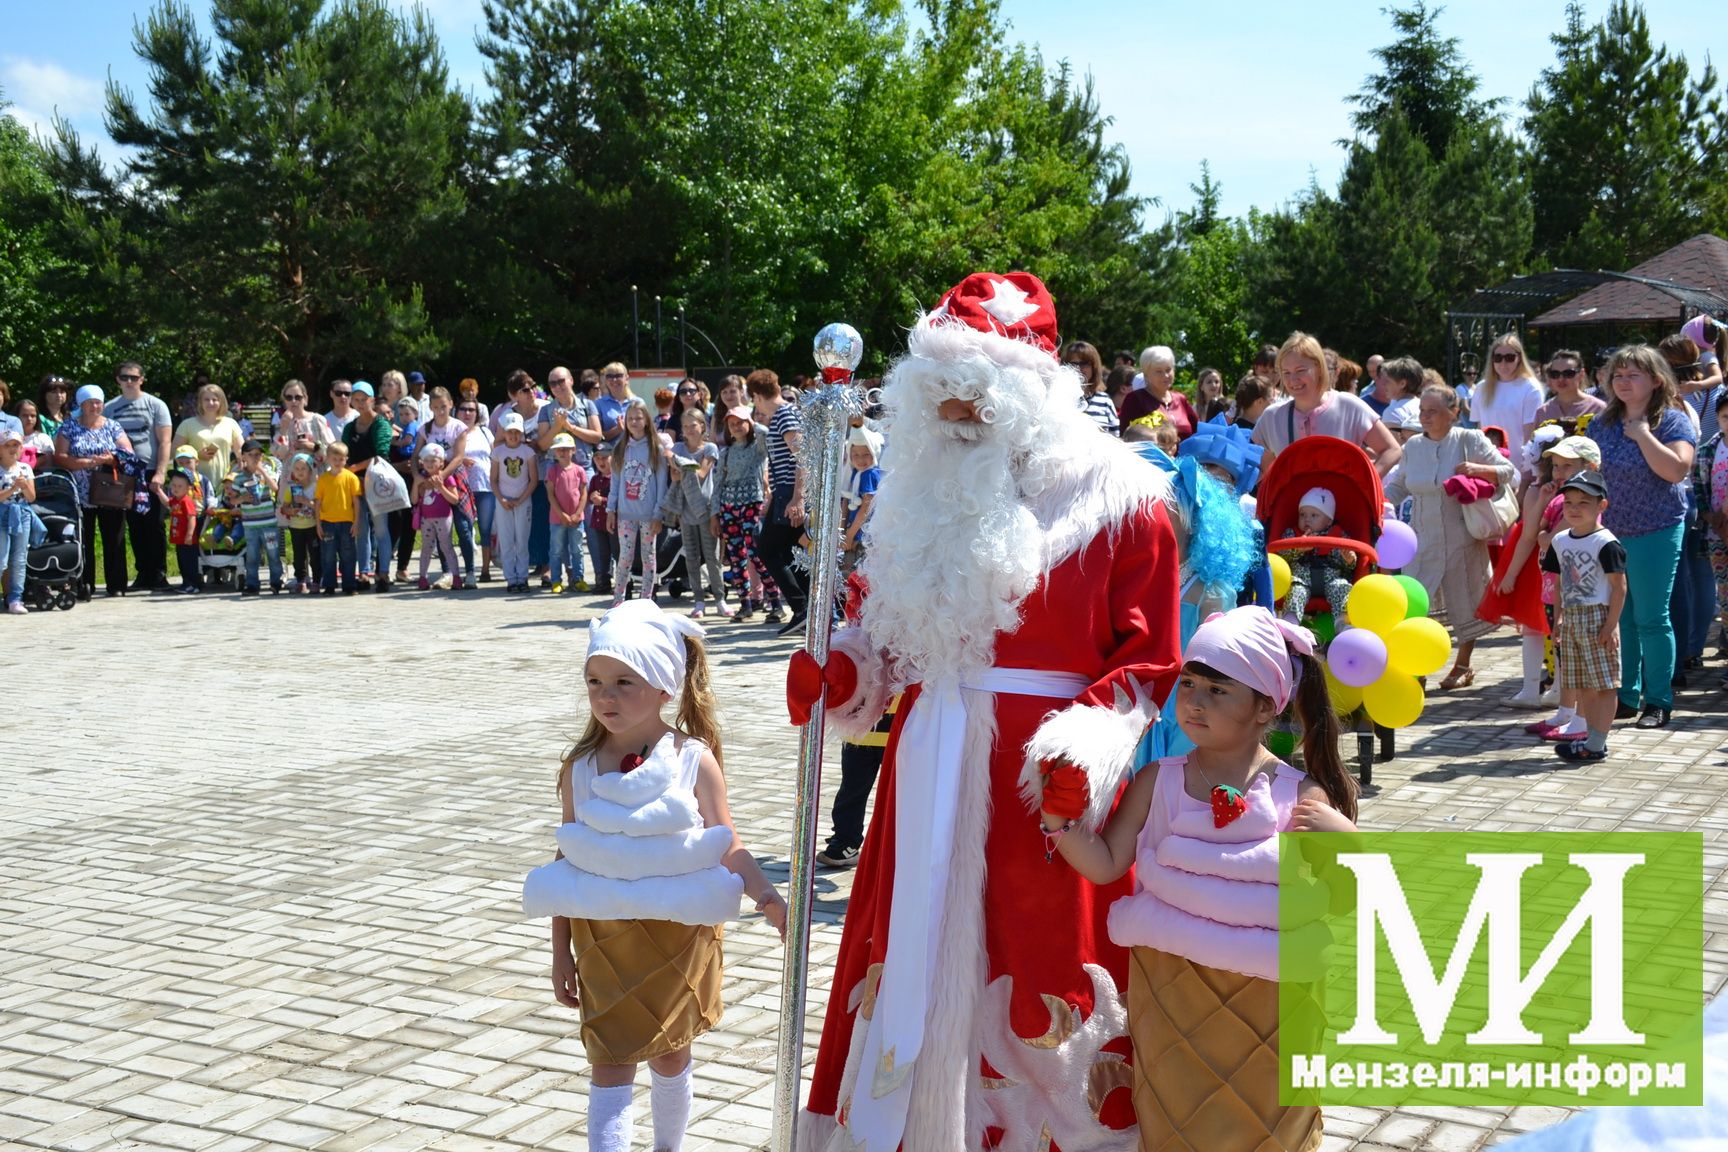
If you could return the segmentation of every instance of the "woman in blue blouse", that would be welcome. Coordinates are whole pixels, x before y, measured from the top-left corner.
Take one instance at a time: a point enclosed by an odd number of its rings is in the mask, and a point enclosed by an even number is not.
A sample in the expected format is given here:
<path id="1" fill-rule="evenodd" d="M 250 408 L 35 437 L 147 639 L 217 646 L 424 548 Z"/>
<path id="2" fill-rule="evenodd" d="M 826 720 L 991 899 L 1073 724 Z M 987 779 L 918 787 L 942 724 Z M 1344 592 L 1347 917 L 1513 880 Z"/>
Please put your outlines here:
<path id="1" fill-rule="evenodd" d="M 1665 358 L 1646 344 L 1621 347 L 1608 362 L 1612 396 L 1606 409 L 1593 419 L 1585 434 L 1599 445 L 1610 499 L 1602 523 L 1622 542 L 1627 554 L 1627 595 L 1620 626 L 1622 665 L 1618 717 L 1638 716 L 1638 728 L 1664 728 L 1670 719 L 1676 646 L 1669 609 L 1682 538 L 1687 501 L 1686 484 L 1696 451 L 1696 431 L 1681 406 L 1675 377 Z"/>

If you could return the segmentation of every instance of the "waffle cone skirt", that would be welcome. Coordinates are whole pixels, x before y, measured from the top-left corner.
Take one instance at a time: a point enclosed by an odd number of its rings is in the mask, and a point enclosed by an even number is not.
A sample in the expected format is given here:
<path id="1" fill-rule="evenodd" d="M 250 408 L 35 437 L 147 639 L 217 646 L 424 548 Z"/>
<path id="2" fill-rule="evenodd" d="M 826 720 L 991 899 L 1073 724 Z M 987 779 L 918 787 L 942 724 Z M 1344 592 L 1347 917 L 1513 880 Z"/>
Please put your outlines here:
<path id="1" fill-rule="evenodd" d="M 1144 946 L 1131 949 L 1128 1013 L 1134 1056 L 1133 1100 L 1139 1124 L 1141 1152 L 1311 1152 L 1321 1146 L 1323 1127 L 1318 1107 L 1280 1105 L 1278 1101 L 1279 986 L 1276 982 L 1194 963 L 1183 957 Z"/>
<path id="2" fill-rule="evenodd" d="M 632 1064 L 683 1049 L 721 1018 L 722 950 L 720 928 L 651 920 L 599 920 L 572 918 L 570 924 L 581 1008 L 581 1034 L 588 1059 L 592 1064 Z"/>

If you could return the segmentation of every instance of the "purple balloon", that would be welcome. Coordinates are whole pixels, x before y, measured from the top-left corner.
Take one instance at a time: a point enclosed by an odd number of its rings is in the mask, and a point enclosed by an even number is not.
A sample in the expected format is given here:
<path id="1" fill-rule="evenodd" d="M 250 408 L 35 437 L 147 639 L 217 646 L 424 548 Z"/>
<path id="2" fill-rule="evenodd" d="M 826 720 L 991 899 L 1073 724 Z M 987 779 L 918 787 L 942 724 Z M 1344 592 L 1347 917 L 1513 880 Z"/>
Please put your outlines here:
<path id="1" fill-rule="evenodd" d="M 1345 685 L 1361 688 L 1373 683 L 1385 672 L 1387 660 L 1387 650 L 1383 640 L 1372 631 L 1362 628 L 1352 628 L 1337 634 L 1327 650 L 1327 663 L 1334 677 Z"/>
<path id="2" fill-rule="evenodd" d="M 1375 547 L 1379 558 L 1379 567 L 1383 569 L 1401 569 L 1414 560 L 1417 550 L 1417 537 L 1410 526 L 1399 520 L 1388 518 L 1383 523 L 1382 530 Z"/>

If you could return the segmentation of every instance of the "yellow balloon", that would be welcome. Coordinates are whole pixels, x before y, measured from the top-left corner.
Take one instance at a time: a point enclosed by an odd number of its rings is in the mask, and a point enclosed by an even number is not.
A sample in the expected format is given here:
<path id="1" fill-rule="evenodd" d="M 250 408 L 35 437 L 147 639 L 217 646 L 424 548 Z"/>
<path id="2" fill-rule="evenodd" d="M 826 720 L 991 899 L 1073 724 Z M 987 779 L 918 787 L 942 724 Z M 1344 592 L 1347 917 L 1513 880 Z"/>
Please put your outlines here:
<path id="1" fill-rule="evenodd" d="M 1291 588 L 1293 577 L 1288 562 L 1278 553 L 1269 553 L 1267 558 L 1271 576 L 1272 587 L 1275 601 L 1282 601 Z"/>
<path id="2" fill-rule="evenodd" d="M 1388 670 L 1414 677 L 1430 675 L 1440 670 L 1449 658 L 1451 646 L 1449 637 L 1444 627 L 1431 618 L 1418 617 L 1400 621 L 1386 637 Z"/>
<path id="3" fill-rule="evenodd" d="M 1378 633 L 1384 640 L 1398 623 L 1405 618 L 1408 605 L 1408 598 L 1403 588 L 1393 577 L 1382 574 L 1372 574 L 1358 581 L 1352 589 L 1346 604 L 1347 617 L 1352 625 Z"/>
<path id="4" fill-rule="evenodd" d="M 1369 715 L 1377 724 L 1390 728 L 1406 728 L 1420 716 L 1425 702 L 1425 694 L 1420 684 L 1411 676 L 1389 671 L 1363 690 L 1363 699 Z"/>
<path id="5" fill-rule="evenodd" d="M 1326 680 L 1334 709 L 1340 717 L 1347 716 L 1363 704 L 1363 689 L 1344 684 L 1333 676 L 1328 666 L 1325 670 Z"/>

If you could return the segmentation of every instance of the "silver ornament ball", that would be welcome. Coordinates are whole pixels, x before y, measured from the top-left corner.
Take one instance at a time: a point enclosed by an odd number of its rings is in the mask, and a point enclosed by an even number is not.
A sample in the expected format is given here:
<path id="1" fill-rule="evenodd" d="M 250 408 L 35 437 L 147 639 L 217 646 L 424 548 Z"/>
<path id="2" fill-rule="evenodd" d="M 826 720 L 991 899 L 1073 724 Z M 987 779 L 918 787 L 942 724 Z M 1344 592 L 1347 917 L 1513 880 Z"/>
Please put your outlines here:
<path id="1" fill-rule="evenodd" d="M 819 330 L 814 342 L 814 360 L 819 368 L 842 368 L 848 371 L 855 371 L 861 361 L 863 353 L 863 340 L 855 328 L 843 323 L 832 323 Z"/>

